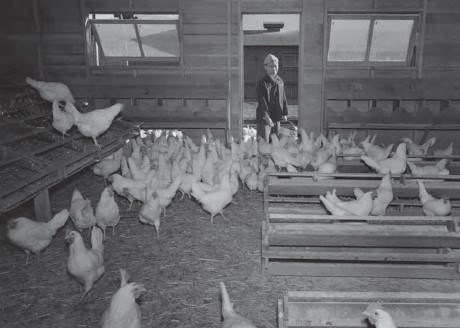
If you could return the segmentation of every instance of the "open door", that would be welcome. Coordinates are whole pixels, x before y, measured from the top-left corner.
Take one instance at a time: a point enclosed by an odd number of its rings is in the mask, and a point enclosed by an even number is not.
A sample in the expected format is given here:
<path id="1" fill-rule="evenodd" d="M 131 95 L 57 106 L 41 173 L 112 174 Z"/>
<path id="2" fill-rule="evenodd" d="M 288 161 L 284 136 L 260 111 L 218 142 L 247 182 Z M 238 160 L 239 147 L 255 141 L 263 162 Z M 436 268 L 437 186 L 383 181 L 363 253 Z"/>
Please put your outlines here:
<path id="1" fill-rule="evenodd" d="M 279 58 L 279 70 L 278 75 L 284 80 L 288 106 L 288 120 L 297 125 L 298 109 L 298 72 L 300 35 L 299 31 L 300 27 L 300 14 L 243 14 L 242 19 L 243 37 L 244 41 L 243 52 L 244 63 L 243 82 L 243 123 L 244 127 L 250 126 L 256 128 L 256 117 L 257 99 L 256 88 L 259 81 L 265 74 L 263 61 L 269 52 Z"/>

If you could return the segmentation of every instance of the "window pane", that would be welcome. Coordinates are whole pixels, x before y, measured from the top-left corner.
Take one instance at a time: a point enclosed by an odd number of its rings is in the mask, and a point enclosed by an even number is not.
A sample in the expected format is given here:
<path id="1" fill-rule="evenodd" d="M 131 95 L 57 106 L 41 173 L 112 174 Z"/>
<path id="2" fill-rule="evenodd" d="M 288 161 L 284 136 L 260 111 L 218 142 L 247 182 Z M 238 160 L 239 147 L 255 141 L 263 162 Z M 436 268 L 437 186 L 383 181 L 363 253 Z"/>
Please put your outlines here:
<path id="1" fill-rule="evenodd" d="M 180 53 L 179 40 L 176 24 L 138 24 L 139 32 L 144 53 L 146 57 L 179 57 Z"/>
<path id="2" fill-rule="evenodd" d="M 133 24 L 97 24 L 96 22 L 95 27 L 98 32 L 104 54 L 109 57 L 115 56 L 128 57 L 138 57 L 141 55 Z"/>
<path id="3" fill-rule="evenodd" d="M 353 20 L 333 19 L 331 23 L 331 29 L 328 56 L 328 61 L 364 61 L 366 54 L 368 38 L 368 34 L 370 25 L 370 20 Z"/>
<path id="4" fill-rule="evenodd" d="M 412 20 L 375 20 L 370 52 L 369 59 L 371 61 L 406 61 L 409 43 L 414 21 Z"/>

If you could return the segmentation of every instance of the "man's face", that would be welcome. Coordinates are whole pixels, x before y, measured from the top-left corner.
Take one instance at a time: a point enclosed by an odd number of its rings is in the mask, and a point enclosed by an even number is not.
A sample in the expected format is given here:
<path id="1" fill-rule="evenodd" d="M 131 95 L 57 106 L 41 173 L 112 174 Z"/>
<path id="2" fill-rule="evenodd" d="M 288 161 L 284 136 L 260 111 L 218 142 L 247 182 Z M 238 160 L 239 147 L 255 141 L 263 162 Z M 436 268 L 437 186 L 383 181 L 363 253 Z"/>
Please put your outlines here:
<path id="1" fill-rule="evenodd" d="M 273 76 L 277 75 L 278 69 L 278 64 L 271 62 L 273 63 L 269 63 L 265 64 L 265 69 L 268 75 Z"/>

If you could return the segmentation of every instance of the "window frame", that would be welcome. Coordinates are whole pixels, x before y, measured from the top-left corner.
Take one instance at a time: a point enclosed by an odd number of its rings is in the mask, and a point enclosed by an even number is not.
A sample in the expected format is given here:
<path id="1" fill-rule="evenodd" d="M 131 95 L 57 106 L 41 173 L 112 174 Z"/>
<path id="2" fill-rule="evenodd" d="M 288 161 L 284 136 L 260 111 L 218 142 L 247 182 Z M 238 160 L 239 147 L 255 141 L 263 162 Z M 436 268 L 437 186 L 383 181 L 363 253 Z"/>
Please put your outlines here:
<path id="1" fill-rule="evenodd" d="M 182 42 L 180 18 L 179 13 L 169 13 L 173 15 L 178 15 L 178 19 L 173 19 L 169 20 L 165 19 L 95 19 L 90 17 L 97 13 L 88 13 L 85 25 L 85 28 L 91 32 L 99 49 L 99 56 L 106 58 L 113 58 L 113 59 L 126 61 L 127 65 L 109 64 L 97 65 L 89 63 L 89 67 L 98 69 L 105 68 L 126 68 L 130 69 L 144 67 L 151 68 L 161 64 L 166 64 L 176 66 L 180 66 L 183 60 Z M 176 57 L 146 56 L 144 52 L 138 25 L 141 24 L 157 24 L 159 25 L 172 24 L 176 25 L 179 47 L 179 56 Z M 138 46 L 140 51 L 140 56 L 106 56 L 102 44 L 101 38 L 95 24 L 121 24 L 125 25 L 132 24 L 134 28 Z M 112 14 L 131 14 L 133 13 L 122 12 L 124 13 L 114 12 Z M 129 65 L 130 61 L 142 64 Z M 134 13 L 137 14 L 149 14 L 154 15 L 157 13 Z M 166 13 L 158 13 L 162 15 Z M 88 53 L 89 57 L 92 54 Z"/>
<path id="2" fill-rule="evenodd" d="M 418 65 L 418 59 L 416 53 L 416 49 L 418 48 L 420 25 L 420 13 L 416 12 L 411 13 L 391 13 L 387 14 L 383 13 L 328 13 L 327 37 L 326 60 L 325 58 L 327 68 L 353 67 L 358 68 L 366 68 L 383 67 L 387 68 L 394 67 L 400 69 L 404 67 L 408 69 L 416 69 Z M 328 58 L 331 35 L 331 28 L 332 20 L 370 20 L 365 58 L 365 61 L 329 61 Z M 372 38 L 374 34 L 374 26 L 376 20 L 412 20 L 414 21 L 411 33 L 410 33 L 406 59 L 405 61 L 370 61 L 369 58 L 372 42 Z"/>

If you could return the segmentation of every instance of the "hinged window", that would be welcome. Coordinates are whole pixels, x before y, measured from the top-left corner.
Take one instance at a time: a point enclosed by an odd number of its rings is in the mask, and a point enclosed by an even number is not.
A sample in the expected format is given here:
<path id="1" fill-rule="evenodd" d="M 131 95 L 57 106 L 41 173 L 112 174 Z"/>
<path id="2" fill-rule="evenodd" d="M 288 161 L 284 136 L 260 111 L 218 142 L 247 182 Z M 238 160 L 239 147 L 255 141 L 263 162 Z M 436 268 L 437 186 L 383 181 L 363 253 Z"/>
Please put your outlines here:
<path id="1" fill-rule="evenodd" d="M 329 38 L 327 58 L 328 63 L 343 63 L 382 64 L 415 66 L 414 58 L 416 46 L 416 34 L 418 19 L 418 15 L 392 15 L 361 14 L 359 15 L 329 15 Z"/>
<path id="2" fill-rule="evenodd" d="M 91 66 L 133 66 L 170 63 L 177 64 L 180 60 L 179 21 L 178 15 L 174 14 L 169 15 L 141 14 L 127 14 L 90 14 L 86 22 L 87 32 L 87 44 L 88 54 Z"/>

